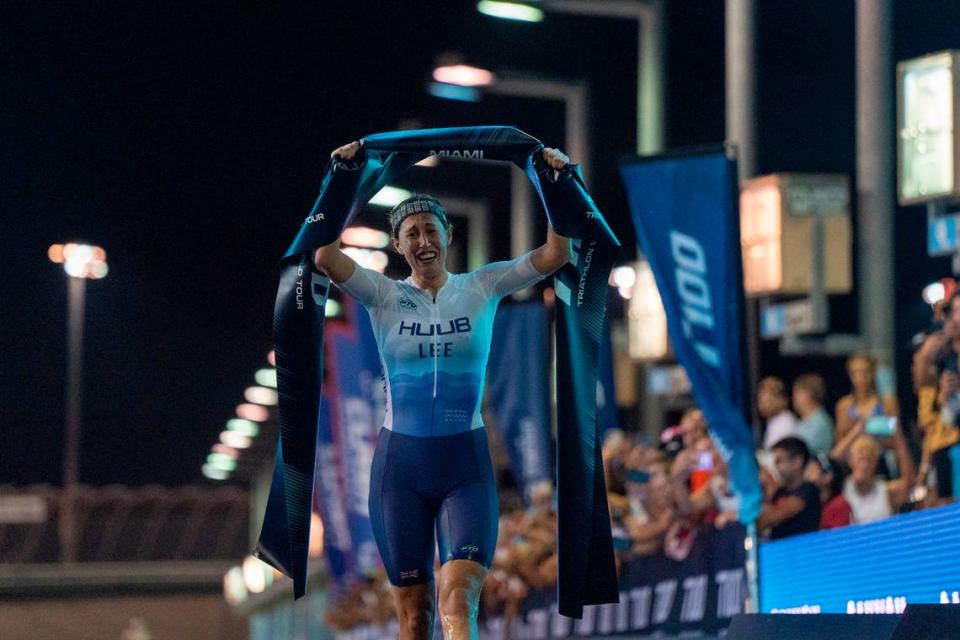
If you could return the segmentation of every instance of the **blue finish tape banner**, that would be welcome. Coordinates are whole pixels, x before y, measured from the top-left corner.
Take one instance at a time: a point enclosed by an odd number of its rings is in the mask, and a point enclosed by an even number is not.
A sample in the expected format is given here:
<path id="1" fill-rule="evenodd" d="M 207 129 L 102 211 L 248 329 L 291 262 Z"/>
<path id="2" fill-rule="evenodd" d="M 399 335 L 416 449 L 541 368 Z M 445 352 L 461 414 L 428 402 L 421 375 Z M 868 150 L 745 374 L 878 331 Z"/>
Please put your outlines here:
<path id="1" fill-rule="evenodd" d="M 604 336 L 599 357 L 599 370 L 597 396 L 598 412 L 598 423 L 603 431 L 620 427 L 615 395 L 612 344 L 608 323 Z"/>
<path id="2" fill-rule="evenodd" d="M 694 395 L 708 422 L 710 432 L 729 467 L 732 487 L 740 500 L 740 522 L 753 522 L 759 514 L 761 495 L 752 434 L 746 422 L 744 312 L 739 217 L 735 165 L 722 150 L 692 154 L 643 158 L 622 162 L 620 169 L 631 213 L 645 256 L 649 260 L 667 315 L 669 336 L 677 358 L 691 380 Z"/>
<path id="3" fill-rule="evenodd" d="M 531 489 L 539 483 L 553 481 L 552 459 L 553 447 L 550 425 L 549 400 L 549 370 L 550 346 L 548 340 L 545 310 L 541 302 L 501 304 L 496 315 L 487 370 L 487 405 L 485 410 L 492 415 L 494 424 L 501 431 L 516 479 L 525 499 L 529 501 Z"/>
<path id="4" fill-rule="evenodd" d="M 607 281 L 620 245 L 587 191 L 576 165 L 555 173 L 540 158 L 541 142 L 514 128 L 496 126 L 405 131 L 376 134 L 363 139 L 363 151 L 354 163 L 331 162 L 326 171 L 319 196 L 283 259 L 274 316 L 274 337 L 280 400 L 280 435 L 275 468 L 263 526 L 255 554 L 293 579 L 295 599 L 305 594 L 309 536 L 323 375 L 324 308 L 330 280 L 313 270 L 312 254 L 317 247 L 332 243 L 375 193 L 422 159 L 434 154 L 513 162 L 530 178 L 554 230 L 571 239 L 573 260 L 554 274 L 554 285 L 562 304 L 557 304 L 557 386 L 564 391 L 558 395 L 558 590 L 561 614 L 580 617 L 583 605 L 615 602 L 618 596 L 597 422 L 596 394 L 599 352 L 606 318 Z"/>
<path id="5" fill-rule="evenodd" d="M 759 549 L 760 595 L 761 611 L 767 613 L 901 613 L 907 604 L 960 604 L 960 503 L 893 517 L 878 522 L 807 534 L 761 544 Z"/>

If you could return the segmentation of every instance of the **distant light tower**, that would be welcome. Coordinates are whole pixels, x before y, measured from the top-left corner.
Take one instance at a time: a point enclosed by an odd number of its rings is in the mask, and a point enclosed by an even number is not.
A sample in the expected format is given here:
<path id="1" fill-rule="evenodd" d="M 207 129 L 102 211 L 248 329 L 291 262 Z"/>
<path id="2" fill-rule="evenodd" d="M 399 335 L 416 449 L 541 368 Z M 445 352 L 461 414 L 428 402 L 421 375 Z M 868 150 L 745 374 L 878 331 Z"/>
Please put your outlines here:
<path id="1" fill-rule="evenodd" d="M 442 98 L 477 102 L 483 93 L 515 97 L 561 101 L 565 108 L 565 141 L 563 150 L 578 163 L 585 179 L 589 182 L 590 175 L 589 98 L 589 86 L 585 81 L 536 76 L 517 72 L 498 73 L 461 63 L 458 54 L 444 54 L 433 69 L 433 82 L 426 87 L 430 94 Z M 534 248 L 534 218 L 531 214 L 531 187 L 526 176 L 521 171 L 511 171 L 511 253 L 515 258 Z M 525 292 L 517 292 L 516 297 L 525 297 Z"/>
<path id="2" fill-rule="evenodd" d="M 64 245 L 56 244 L 49 247 L 48 256 L 52 262 L 63 264 L 68 277 L 68 327 L 67 396 L 63 479 L 64 487 L 59 514 L 59 535 L 62 562 L 77 562 L 76 523 L 74 509 L 78 479 L 78 462 L 82 417 L 82 383 L 83 331 L 85 304 L 85 279 L 103 279 L 107 274 L 106 252 L 100 247 L 83 244 L 69 243 Z"/>

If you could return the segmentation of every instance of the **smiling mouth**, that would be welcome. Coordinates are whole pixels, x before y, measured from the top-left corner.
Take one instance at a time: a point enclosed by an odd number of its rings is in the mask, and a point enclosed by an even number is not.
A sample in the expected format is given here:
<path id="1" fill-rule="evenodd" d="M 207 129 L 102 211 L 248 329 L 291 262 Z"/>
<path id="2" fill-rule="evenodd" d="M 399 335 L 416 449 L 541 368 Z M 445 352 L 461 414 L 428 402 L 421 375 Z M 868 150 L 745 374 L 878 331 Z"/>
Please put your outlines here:
<path id="1" fill-rule="evenodd" d="M 417 254 L 416 257 L 419 262 L 426 264 L 430 264 L 434 262 L 438 257 L 438 253 L 432 250 L 428 250 Z"/>

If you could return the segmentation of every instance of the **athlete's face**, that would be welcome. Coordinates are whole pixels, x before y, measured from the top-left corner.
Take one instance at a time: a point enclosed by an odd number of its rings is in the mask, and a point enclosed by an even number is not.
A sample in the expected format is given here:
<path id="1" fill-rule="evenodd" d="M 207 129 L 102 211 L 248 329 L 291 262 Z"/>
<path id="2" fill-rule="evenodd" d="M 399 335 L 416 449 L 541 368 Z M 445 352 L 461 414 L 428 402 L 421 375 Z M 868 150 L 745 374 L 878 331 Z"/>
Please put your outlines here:
<path id="1" fill-rule="evenodd" d="M 451 235 L 450 230 L 444 228 L 438 217 L 431 213 L 418 213 L 404 219 L 398 233 L 398 237 L 393 240 L 395 248 L 406 260 L 414 272 L 427 279 L 438 277 L 446 270 L 445 263 Z"/>

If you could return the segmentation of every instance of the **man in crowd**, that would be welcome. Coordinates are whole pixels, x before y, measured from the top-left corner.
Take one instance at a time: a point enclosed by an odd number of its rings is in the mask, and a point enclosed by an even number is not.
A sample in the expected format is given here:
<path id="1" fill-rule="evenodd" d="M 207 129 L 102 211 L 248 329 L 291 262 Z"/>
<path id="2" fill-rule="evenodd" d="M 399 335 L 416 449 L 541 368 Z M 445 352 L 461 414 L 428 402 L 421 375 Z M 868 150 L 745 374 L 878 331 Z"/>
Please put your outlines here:
<path id="1" fill-rule="evenodd" d="M 776 442 L 772 447 L 775 467 L 780 476 L 780 484 L 768 502 L 763 505 L 758 522 L 759 529 L 769 529 L 770 538 L 774 540 L 818 530 L 821 512 L 819 489 L 812 483 L 805 480 L 804 473 L 810 458 L 809 450 L 803 440 L 792 436 Z"/>
<path id="2" fill-rule="evenodd" d="M 833 446 L 833 437 L 834 425 L 831 417 L 824 407 L 826 390 L 823 378 L 816 374 L 806 374 L 798 377 L 793 384 L 792 393 L 793 405 L 800 417 L 796 434 L 800 438 L 806 443 L 812 456 L 828 455 Z"/>
<path id="3" fill-rule="evenodd" d="M 766 426 L 763 444 L 763 449 L 770 452 L 774 444 L 787 437 L 796 435 L 797 429 L 797 420 L 793 413 L 788 409 L 788 399 L 783 381 L 776 377 L 771 376 L 763 379 L 759 384 L 757 400 L 757 409 L 766 422 Z"/>

